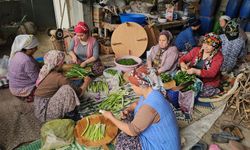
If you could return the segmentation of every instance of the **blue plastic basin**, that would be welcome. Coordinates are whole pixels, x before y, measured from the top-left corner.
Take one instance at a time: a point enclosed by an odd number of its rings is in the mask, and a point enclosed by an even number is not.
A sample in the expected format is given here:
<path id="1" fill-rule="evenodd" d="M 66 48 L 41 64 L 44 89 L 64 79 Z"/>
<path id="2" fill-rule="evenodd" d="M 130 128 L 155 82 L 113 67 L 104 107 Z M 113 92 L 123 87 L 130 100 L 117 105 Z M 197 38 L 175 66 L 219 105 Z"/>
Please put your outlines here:
<path id="1" fill-rule="evenodd" d="M 122 23 L 129 22 L 133 22 L 137 23 L 141 25 L 145 25 L 146 23 L 146 16 L 141 14 L 136 14 L 128 13 L 126 14 L 120 14 L 120 19 Z"/>

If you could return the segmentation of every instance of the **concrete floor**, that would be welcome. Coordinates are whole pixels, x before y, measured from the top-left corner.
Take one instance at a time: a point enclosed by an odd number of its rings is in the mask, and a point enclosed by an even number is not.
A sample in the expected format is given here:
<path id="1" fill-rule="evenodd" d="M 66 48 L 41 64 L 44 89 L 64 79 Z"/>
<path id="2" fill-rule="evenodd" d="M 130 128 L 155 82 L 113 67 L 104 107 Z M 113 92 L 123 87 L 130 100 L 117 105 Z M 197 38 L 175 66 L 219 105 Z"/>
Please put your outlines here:
<path id="1" fill-rule="evenodd" d="M 22 135 L 26 135 L 31 140 L 40 139 L 39 130 L 41 125 L 34 117 L 32 109 L 32 104 L 28 103 L 21 102 L 20 100 L 15 97 L 11 95 L 8 89 L 0 89 L 0 123 L 1 121 L 0 128 L 0 144 L 2 144 L 8 149 L 12 149 L 14 146 L 4 145 L 7 143 L 14 143 L 21 138 L 17 135 L 11 135 L 10 131 L 14 131 L 9 128 L 14 127 L 15 131 L 19 131 Z M 246 126 L 239 125 L 237 119 L 232 121 L 230 120 L 232 115 L 229 110 L 220 117 L 208 132 L 203 136 L 202 140 L 209 144 L 213 143 L 211 140 L 211 133 L 216 133 L 220 132 L 221 125 L 233 124 L 238 125 L 242 130 L 245 138 L 242 143 L 250 147 L 250 123 L 248 123 L 248 128 L 246 122 Z M 46 34 L 41 32 L 37 37 L 38 37 L 40 43 L 39 50 L 35 53 L 35 57 L 40 57 L 44 55 L 44 53 L 51 49 L 51 43 L 49 42 L 49 38 Z M 0 50 L 0 58 L 4 54 L 10 54 L 10 47 L 5 48 Z M 226 150 L 230 149 L 227 144 L 218 144 L 222 149 Z M 7 125 L 3 123 L 8 121 L 13 125 Z M 28 124 L 28 126 L 23 126 L 24 124 Z M 22 117 L 15 118 L 19 115 Z M 10 120 L 14 120 L 17 122 L 10 121 Z M 20 105 L 22 108 L 20 109 Z M 11 118 L 15 117 L 14 119 Z"/>

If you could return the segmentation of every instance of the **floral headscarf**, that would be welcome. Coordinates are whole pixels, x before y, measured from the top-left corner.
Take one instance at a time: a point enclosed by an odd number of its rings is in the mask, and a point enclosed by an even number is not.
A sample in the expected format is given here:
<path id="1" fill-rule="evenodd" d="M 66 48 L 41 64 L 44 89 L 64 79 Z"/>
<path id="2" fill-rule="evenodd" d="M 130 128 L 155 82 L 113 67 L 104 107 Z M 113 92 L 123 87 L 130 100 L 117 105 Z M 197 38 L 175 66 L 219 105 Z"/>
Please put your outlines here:
<path id="1" fill-rule="evenodd" d="M 214 50 L 207 59 L 206 58 L 205 65 L 206 69 L 209 69 L 211 67 L 211 63 L 212 59 L 217 53 L 217 52 L 221 50 L 221 44 L 222 42 L 219 36 L 213 33 L 209 33 L 205 35 L 203 43 L 205 43 L 209 45 L 214 47 Z M 201 49 L 198 56 L 195 61 L 195 64 L 193 65 L 195 65 L 202 59 L 204 51 L 205 50 Z"/>
<path id="2" fill-rule="evenodd" d="M 131 71 L 128 78 L 129 82 L 137 86 L 142 87 L 152 87 L 154 89 L 159 89 L 162 85 L 161 81 L 159 76 L 156 75 L 155 70 L 151 70 L 149 69 L 145 66 L 142 66 L 138 68 Z"/>
<path id="3" fill-rule="evenodd" d="M 56 50 L 52 50 L 48 52 L 47 52 L 44 57 L 44 64 L 40 71 L 38 78 L 36 82 L 36 85 L 37 87 L 50 72 L 52 70 L 56 67 L 60 65 L 64 62 L 65 54 L 61 51 Z"/>
<path id="4" fill-rule="evenodd" d="M 228 22 L 225 28 L 225 34 L 228 39 L 229 40 L 233 40 L 237 38 L 238 38 L 239 34 L 239 24 L 233 20 L 232 20 Z"/>

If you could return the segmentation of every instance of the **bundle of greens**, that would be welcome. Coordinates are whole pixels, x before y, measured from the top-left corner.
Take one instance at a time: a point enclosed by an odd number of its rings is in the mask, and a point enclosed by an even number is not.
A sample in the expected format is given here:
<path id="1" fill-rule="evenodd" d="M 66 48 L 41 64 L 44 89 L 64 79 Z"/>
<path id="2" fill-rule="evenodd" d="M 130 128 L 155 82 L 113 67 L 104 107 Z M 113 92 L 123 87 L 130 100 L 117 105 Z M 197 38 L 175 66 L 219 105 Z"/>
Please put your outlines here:
<path id="1" fill-rule="evenodd" d="M 79 66 L 81 65 L 75 65 L 64 75 L 68 78 L 83 78 L 90 75 L 94 75 L 93 74 L 92 72 L 81 67 Z"/>
<path id="2" fill-rule="evenodd" d="M 92 92 L 96 93 L 100 91 L 102 91 L 106 93 L 106 95 L 109 91 L 109 87 L 107 82 L 103 81 L 93 81 L 93 83 L 92 81 L 90 85 L 89 85 L 87 90 Z"/>
<path id="3" fill-rule="evenodd" d="M 172 79 L 171 75 L 167 73 L 162 73 L 161 72 L 160 77 L 163 83 L 165 83 L 171 81 Z"/>
<path id="4" fill-rule="evenodd" d="M 126 99 L 125 96 L 126 95 L 128 95 L 128 92 L 124 90 L 119 90 L 119 91 L 111 93 L 108 97 L 109 98 L 107 98 L 100 103 L 98 107 L 100 111 L 101 110 L 105 110 L 110 111 L 116 114 L 117 112 L 118 114 L 120 110 L 121 110 L 126 106 L 131 103 L 131 100 L 130 99 Z"/>
<path id="5" fill-rule="evenodd" d="M 173 79 L 175 80 L 177 86 L 181 84 L 187 83 L 187 82 L 191 81 L 195 82 L 196 80 L 196 76 L 194 74 L 192 75 L 187 74 L 187 72 L 181 71 L 179 72 L 175 75 Z M 194 85 L 190 85 L 183 89 L 183 91 L 194 90 Z"/>
<path id="6" fill-rule="evenodd" d="M 118 71 L 114 69 L 107 69 L 106 72 L 114 76 L 118 73 Z"/>
<path id="7" fill-rule="evenodd" d="M 123 58 L 125 59 L 121 59 L 117 61 L 118 64 L 125 65 L 134 65 L 138 63 L 133 59 L 131 58 Z"/>
<path id="8" fill-rule="evenodd" d="M 89 124 L 89 120 L 90 119 L 86 118 L 87 122 L 87 125 L 85 129 L 81 134 L 81 136 L 83 136 L 92 141 L 95 141 L 103 139 L 105 135 L 105 131 L 106 125 L 104 124 L 98 123 L 93 125 L 89 125 L 90 123 Z"/>

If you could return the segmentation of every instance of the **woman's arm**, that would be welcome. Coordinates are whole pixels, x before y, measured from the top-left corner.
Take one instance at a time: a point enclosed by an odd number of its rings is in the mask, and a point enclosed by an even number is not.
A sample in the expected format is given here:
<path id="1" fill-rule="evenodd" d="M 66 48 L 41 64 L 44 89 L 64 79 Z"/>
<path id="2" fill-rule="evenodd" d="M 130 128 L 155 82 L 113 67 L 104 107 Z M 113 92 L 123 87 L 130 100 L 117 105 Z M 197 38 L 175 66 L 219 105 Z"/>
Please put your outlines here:
<path id="1" fill-rule="evenodd" d="M 107 111 L 103 111 L 102 113 L 104 116 L 105 117 L 109 119 L 121 130 L 127 134 L 131 136 L 136 136 L 141 132 L 142 132 L 149 127 L 152 123 L 157 122 L 160 120 L 158 113 L 151 107 L 147 105 L 145 105 L 141 107 L 136 114 L 132 122 L 130 123 L 126 123 L 119 120 L 114 117 L 112 113 Z"/>
<path id="2" fill-rule="evenodd" d="M 91 57 L 80 64 L 81 67 L 84 67 L 88 64 L 93 62 L 97 60 L 93 55 L 92 57 Z"/>
<path id="3" fill-rule="evenodd" d="M 99 58 L 99 45 L 97 41 L 94 43 L 93 50 L 93 56 L 89 58 L 83 62 L 81 64 L 82 67 L 85 67 L 86 65 L 95 61 Z"/>
<path id="4" fill-rule="evenodd" d="M 77 63 L 77 58 L 74 52 L 72 51 L 70 51 L 69 54 L 71 56 L 73 63 Z"/>

